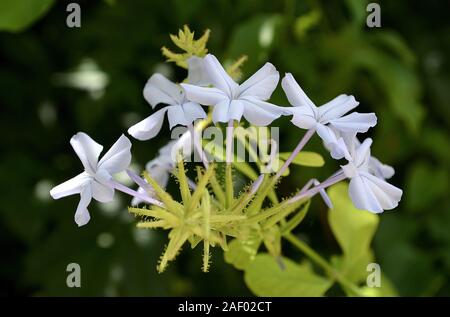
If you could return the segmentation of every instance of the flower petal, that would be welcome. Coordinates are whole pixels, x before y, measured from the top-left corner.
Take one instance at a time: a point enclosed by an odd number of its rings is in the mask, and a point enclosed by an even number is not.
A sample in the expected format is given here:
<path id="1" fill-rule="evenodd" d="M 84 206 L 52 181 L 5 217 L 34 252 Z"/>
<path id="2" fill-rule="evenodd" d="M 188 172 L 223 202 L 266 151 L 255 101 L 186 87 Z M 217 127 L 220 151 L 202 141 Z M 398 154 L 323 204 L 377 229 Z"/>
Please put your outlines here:
<path id="1" fill-rule="evenodd" d="M 242 101 L 238 100 L 232 100 L 230 103 L 229 111 L 228 114 L 229 120 L 235 120 L 239 122 L 241 119 L 244 112 L 244 104 Z"/>
<path id="2" fill-rule="evenodd" d="M 362 133 L 366 132 L 370 127 L 374 127 L 377 123 L 377 118 L 375 113 L 361 113 L 353 112 L 345 116 L 335 119 L 330 120 L 329 124 L 336 128 L 338 130 L 344 132 L 353 132 Z"/>
<path id="3" fill-rule="evenodd" d="M 376 198 L 381 207 L 385 210 L 389 210 L 393 209 L 398 206 L 399 201 L 401 200 L 402 194 L 402 190 L 377 177 L 370 174 L 366 172 L 360 172 L 361 175 L 370 188 L 372 192 Z"/>
<path id="4" fill-rule="evenodd" d="M 275 67 L 270 63 L 266 63 L 265 65 L 239 86 L 239 96 L 240 98 L 248 96 L 256 98 L 262 100 L 268 100 L 275 89 L 278 83 L 279 79 L 279 74 Z"/>
<path id="5" fill-rule="evenodd" d="M 394 168 L 388 165 L 381 162 L 376 158 L 372 156 L 371 156 L 369 160 L 369 172 L 379 178 L 386 179 L 388 179 L 392 177 L 395 173 L 395 172 Z"/>
<path id="6" fill-rule="evenodd" d="M 197 103 L 193 102 L 187 102 L 182 105 L 182 106 L 186 119 L 189 124 L 193 122 L 198 119 L 203 119 L 207 117 L 207 115 L 203 108 Z"/>
<path id="7" fill-rule="evenodd" d="M 293 116 L 291 120 L 293 124 L 302 129 L 310 129 L 316 126 L 317 122 L 315 117 L 314 112 L 310 107 L 306 106 L 300 106 L 296 107 L 288 107 L 287 110 L 294 115 Z"/>
<path id="8" fill-rule="evenodd" d="M 172 82 L 162 75 L 163 74 L 156 74 L 152 75 L 145 85 L 143 92 L 144 97 L 149 104 L 154 108 L 158 104 L 162 103 L 170 105 L 177 104 L 181 103 L 184 98 L 184 92 L 180 86 Z"/>
<path id="9" fill-rule="evenodd" d="M 171 106 L 167 107 L 168 109 L 168 114 L 167 112 L 169 123 L 170 129 L 171 129 L 177 125 L 187 126 L 191 123 L 186 119 L 185 113 L 180 105 L 174 105 L 176 106 Z"/>
<path id="10" fill-rule="evenodd" d="M 213 85 L 214 86 L 225 93 L 228 97 L 232 98 L 235 92 L 237 92 L 239 88 L 239 85 L 233 81 L 233 80 L 227 73 L 220 63 L 214 55 L 208 54 L 204 59 L 204 66 L 205 70 Z"/>
<path id="11" fill-rule="evenodd" d="M 158 134 L 161 129 L 163 122 L 165 112 L 168 110 L 168 106 L 157 111 L 153 114 L 145 119 L 134 125 L 128 129 L 128 133 L 138 140 L 146 140 L 150 139 L 154 137 Z"/>
<path id="12" fill-rule="evenodd" d="M 368 163 L 370 156 L 370 148 L 372 144 L 372 138 L 368 138 L 363 141 L 363 142 L 356 150 L 356 151 L 353 156 L 353 164 L 359 169 L 367 169 L 368 167 Z"/>
<path id="13" fill-rule="evenodd" d="M 86 172 L 82 172 L 82 173 L 72 178 L 65 182 L 58 185 L 50 190 L 50 194 L 53 199 L 57 199 L 71 195 L 80 193 L 84 185 L 93 178 Z"/>
<path id="14" fill-rule="evenodd" d="M 76 211 L 74 218 L 76 223 L 79 227 L 86 225 L 89 221 L 90 220 L 90 216 L 89 212 L 87 208 L 92 198 L 91 190 L 91 186 L 89 185 L 85 185 L 87 186 L 84 186 L 80 194 L 80 200 L 78 205 Z"/>
<path id="15" fill-rule="evenodd" d="M 291 73 L 286 73 L 284 78 L 282 80 L 282 87 L 291 105 L 297 107 L 304 106 L 309 107 L 317 115 L 317 108 L 315 105 L 306 94 L 294 78 Z"/>
<path id="16" fill-rule="evenodd" d="M 109 202 L 113 200 L 114 194 L 114 190 L 113 188 L 102 183 L 97 180 L 94 180 L 91 185 L 92 191 L 92 195 L 94 199 L 100 202 Z"/>
<path id="17" fill-rule="evenodd" d="M 203 105 L 209 106 L 213 106 L 223 101 L 229 99 L 227 95 L 219 89 L 215 88 L 209 88 L 196 86 L 188 84 L 181 84 L 181 85 L 185 91 L 187 98 L 191 101 L 196 102 Z"/>
<path id="18" fill-rule="evenodd" d="M 229 109 L 231 101 L 229 100 L 223 100 L 214 106 L 212 117 L 212 119 L 214 123 L 221 122 L 228 122 L 229 120 Z"/>
<path id="19" fill-rule="evenodd" d="M 92 174 L 95 173 L 97 166 L 98 158 L 103 148 L 104 147 L 96 142 L 90 137 L 86 133 L 80 132 L 71 138 L 70 143 L 81 161 L 86 171 Z"/>
<path id="20" fill-rule="evenodd" d="M 367 184 L 367 180 L 361 176 L 358 175 L 350 180 L 349 190 L 349 194 L 352 201 L 356 208 L 369 211 L 376 213 L 380 213 L 383 212 L 383 209 L 372 191 L 371 187 Z"/>
<path id="21" fill-rule="evenodd" d="M 211 84 L 211 81 L 206 72 L 204 66 L 203 62 L 203 58 L 201 58 L 197 56 L 191 56 L 187 61 L 188 67 L 188 71 L 187 82 L 190 84 L 200 86 L 207 86 Z"/>
<path id="22" fill-rule="evenodd" d="M 321 123 L 326 124 L 331 120 L 339 118 L 345 114 L 359 105 L 359 101 L 358 103 L 353 96 L 345 95 L 343 94 L 338 96 L 332 100 L 321 106 L 318 109 L 320 121 Z"/>
<path id="23" fill-rule="evenodd" d="M 119 138 L 102 158 L 98 164 L 98 168 L 105 169 L 111 174 L 115 174 L 120 172 L 126 169 L 129 165 L 131 161 L 131 151 L 130 153 L 131 146 L 131 142 L 126 136 L 122 134 Z"/>
<path id="24" fill-rule="evenodd" d="M 285 110 L 281 107 L 271 104 L 267 102 L 261 101 L 252 97 L 246 97 L 240 100 L 244 105 L 244 111 L 243 115 L 247 121 L 254 125 L 259 126 L 266 126 L 285 113 Z"/>

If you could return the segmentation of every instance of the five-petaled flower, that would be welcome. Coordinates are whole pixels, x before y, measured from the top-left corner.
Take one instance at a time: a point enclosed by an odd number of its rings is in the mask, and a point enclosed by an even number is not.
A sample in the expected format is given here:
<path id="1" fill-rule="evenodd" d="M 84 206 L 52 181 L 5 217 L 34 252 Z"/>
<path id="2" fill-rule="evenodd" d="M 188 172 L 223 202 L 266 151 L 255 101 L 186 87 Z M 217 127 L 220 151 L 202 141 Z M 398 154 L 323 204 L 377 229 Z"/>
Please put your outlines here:
<path id="1" fill-rule="evenodd" d="M 389 210 L 397 207 L 402 195 L 402 190 L 388 183 L 383 179 L 372 174 L 370 164 L 371 155 L 370 154 L 370 148 L 372 141 L 369 137 L 361 145 L 357 144 L 348 150 L 344 150 L 345 156 L 349 162 L 346 166 L 341 166 L 346 177 L 350 179 L 349 192 L 350 197 L 357 208 L 370 211 L 376 213 L 380 213 L 384 210 Z"/>
<path id="2" fill-rule="evenodd" d="M 359 105 L 353 96 L 343 94 L 338 96 L 332 100 L 319 107 L 314 104 L 305 93 L 290 73 L 287 73 L 282 81 L 282 87 L 285 92 L 290 104 L 294 106 L 286 109 L 293 115 L 291 122 L 296 126 L 303 129 L 315 129 L 317 133 L 322 139 L 327 147 L 331 148 L 331 154 L 333 158 L 342 158 L 337 151 L 342 146 L 341 142 L 330 128 L 331 127 L 340 132 L 353 133 L 358 133 L 365 132 L 371 127 L 376 126 L 377 120 L 375 113 L 359 113 L 355 112 L 345 115 L 350 111 Z"/>
<path id="3" fill-rule="evenodd" d="M 239 85 L 230 77 L 214 55 L 208 54 L 203 60 L 203 68 L 207 77 L 214 87 L 202 87 L 190 84 L 180 84 L 184 89 L 189 100 L 208 106 L 214 106 L 212 117 L 214 123 L 221 122 L 228 122 L 232 120 L 240 121 L 242 116 L 252 124 L 259 126 L 266 126 L 285 113 L 284 108 L 266 102 L 270 97 L 277 85 L 279 80 L 279 74 L 276 69 L 271 63 L 267 63 L 243 83 Z"/>
<path id="4" fill-rule="evenodd" d="M 75 215 L 75 221 L 79 227 L 89 223 L 90 217 L 87 207 L 92 199 L 102 202 L 108 202 L 113 200 L 114 190 L 110 183 L 113 174 L 121 172 L 127 168 L 131 160 L 131 143 L 127 137 L 122 135 L 99 161 L 99 156 L 104 147 L 96 142 L 85 133 L 79 132 L 71 138 L 70 143 L 81 161 L 85 171 L 71 179 L 53 188 L 50 192 L 51 196 L 56 199 L 75 194 L 80 194 L 80 200 Z"/>
<path id="5" fill-rule="evenodd" d="M 183 90 L 179 85 L 172 82 L 160 74 L 154 74 L 148 81 L 145 86 L 143 91 L 144 97 L 153 108 L 160 103 L 167 104 L 167 105 L 150 116 L 134 125 L 128 129 L 128 133 L 138 140 L 147 140 L 155 137 L 161 129 L 165 113 L 167 112 L 170 129 L 177 125 L 189 126 L 197 119 L 201 119 L 206 117 L 206 113 L 198 103 L 188 100 Z"/>

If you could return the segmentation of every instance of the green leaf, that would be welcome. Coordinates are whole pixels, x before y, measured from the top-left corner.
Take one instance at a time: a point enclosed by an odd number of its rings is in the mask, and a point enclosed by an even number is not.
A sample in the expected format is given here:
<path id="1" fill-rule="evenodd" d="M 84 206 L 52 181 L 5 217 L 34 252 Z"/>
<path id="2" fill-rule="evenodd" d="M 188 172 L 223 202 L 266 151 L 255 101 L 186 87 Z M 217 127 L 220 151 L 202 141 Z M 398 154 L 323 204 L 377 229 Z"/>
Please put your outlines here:
<path id="1" fill-rule="evenodd" d="M 366 296 L 371 297 L 393 297 L 398 296 L 398 294 L 393 284 L 392 283 L 385 275 L 381 274 L 381 282 L 380 287 L 370 287 L 366 286 L 361 288 L 361 292 Z"/>
<path id="2" fill-rule="evenodd" d="M 292 164 L 311 167 L 322 167 L 325 163 L 323 158 L 319 153 L 306 151 L 302 151 L 293 159 Z M 279 157 L 284 160 L 287 160 L 291 154 L 291 152 L 283 152 L 279 154 Z"/>
<path id="3" fill-rule="evenodd" d="M 331 187 L 328 192 L 330 198 L 335 208 L 328 211 L 328 220 L 332 231 L 344 254 L 341 263 L 338 268 L 343 274 L 355 281 L 360 280 L 364 275 L 364 271 L 368 263 L 372 262 L 373 256 L 370 249 L 370 245 L 377 228 L 379 221 L 378 216 L 367 211 L 360 210 L 355 207 L 349 198 L 348 193 L 348 185 L 345 183 L 340 183 Z"/>
<path id="4" fill-rule="evenodd" d="M 284 257 L 280 257 L 280 261 L 276 261 L 275 258 L 267 254 L 258 254 L 254 260 L 246 267 L 244 279 L 247 285 L 253 293 L 259 296 L 286 296 L 290 297 L 299 296 L 322 296 L 332 286 L 332 281 L 329 280 L 316 274 L 307 266 L 298 264 Z"/>
<path id="5" fill-rule="evenodd" d="M 23 30 L 29 26 L 35 21 L 44 15 L 50 8 L 54 2 L 54 0 L 16 0 L 12 1 L 0 1 L 0 30 L 4 30 L 12 32 L 18 32 Z"/>
<path id="6" fill-rule="evenodd" d="M 232 264 L 236 268 L 240 270 L 244 270 L 255 258 L 258 249 L 261 243 L 261 239 L 250 239 L 243 241 L 235 239 L 229 243 L 228 247 L 228 251 L 224 252 L 224 258 L 227 263 Z"/>

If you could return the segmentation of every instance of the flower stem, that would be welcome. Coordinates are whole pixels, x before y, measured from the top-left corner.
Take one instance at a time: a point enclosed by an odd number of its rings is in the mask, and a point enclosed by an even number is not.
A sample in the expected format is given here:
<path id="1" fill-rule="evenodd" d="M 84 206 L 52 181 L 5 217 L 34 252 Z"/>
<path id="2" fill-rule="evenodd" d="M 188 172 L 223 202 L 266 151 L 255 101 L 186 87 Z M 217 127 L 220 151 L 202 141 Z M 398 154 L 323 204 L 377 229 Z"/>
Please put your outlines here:
<path id="1" fill-rule="evenodd" d="M 274 178 L 274 181 L 278 179 L 285 171 L 294 159 L 299 153 L 307 143 L 309 140 L 313 135 L 315 131 L 314 129 L 309 129 L 304 135 L 294 150 L 276 174 Z"/>
<path id="2" fill-rule="evenodd" d="M 294 150 L 289 157 L 275 175 L 269 179 L 264 184 L 261 189 L 258 193 L 257 197 L 252 203 L 249 209 L 254 210 L 259 210 L 264 200 L 270 191 L 274 187 L 278 180 L 285 171 L 289 166 L 294 159 L 307 143 L 313 135 L 315 131 L 314 129 L 309 129 L 303 136 Z"/>
<path id="3" fill-rule="evenodd" d="M 225 182 L 226 204 L 227 208 L 233 204 L 234 193 L 233 184 L 232 169 L 233 145 L 233 138 L 234 124 L 233 120 L 228 121 L 228 126 L 226 130 L 226 161 Z"/>
<path id="4" fill-rule="evenodd" d="M 311 197 L 318 193 L 319 191 L 337 183 L 345 179 L 347 177 L 342 173 L 340 173 L 336 175 L 329 178 L 323 182 L 321 184 L 310 189 L 305 191 L 301 191 L 300 193 L 293 197 L 288 200 L 289 203 L 292 203 L 306 197 Z"/>
<path id="5" fill-rule="evenodd" d="M 349 290 L 357 296 L 365 296 L 358 288 L 355 284 L 348 280 L 331 266 L 326 260 L 315 251 L 308 246 L 308 245 L 291 233 L 288 233 L 283 236 L 287 240 L 293 245 L 307 256 L 314 262 L 318 265 L 333 279 L 334 279 L 344 287 Z"/>
<path id="6" fill-rule="evenodd" d="M 147 196 L 129 188 L 122 184 L 117 182 L 114 180 L 110 180 L 109 183 L 110 186 L 115 189 L 134 197 L 138 198 L 151 204 L 156 205 L 160 207 L 163 207 L 163 203 L 157 200 Z"/>

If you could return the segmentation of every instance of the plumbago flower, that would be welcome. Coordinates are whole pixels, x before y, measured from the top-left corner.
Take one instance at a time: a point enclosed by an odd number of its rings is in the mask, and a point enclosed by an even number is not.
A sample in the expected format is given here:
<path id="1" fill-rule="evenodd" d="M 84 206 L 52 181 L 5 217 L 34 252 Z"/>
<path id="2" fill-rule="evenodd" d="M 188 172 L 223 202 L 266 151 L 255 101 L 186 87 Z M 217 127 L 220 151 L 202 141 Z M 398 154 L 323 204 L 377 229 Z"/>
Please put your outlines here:
<path id="1" fill-rule="evenodd" d="M 187 84 L 180 84 L 185 90 L 188 99 L 197 103 L 209 106 L 214 106 L 212 117 L 214 123 L 221 122 L 228 122 L 232 120 L 240 121 L 242 116 L 252 124 L 259 126 L 266 126 L 279 117 L 285 112 L 282 108 L 265 101 L 268 100 L 278 84 L 279 74 L 271 63 L 267 63 L 253 75 L 240 85 L 235 82 L 227 73 L 215 56 L 208 54 L 203 60 L 203 68 L 206 73 L 208 79 L 213 85 L 213 87 L 204 87 Z"/>
<path id="2" fill-rule="evenodd" d="M 148 81 L 144 88 L 143 94 L 148 103 L 154 108 L 158 104 L 163 103 L 167 105 L 150 116 L 129 128 L 128 133 L 138 140 L 147 140 L 156 136 L 161 129 L 163 123 L 163 119 L 166 112 L 169 120 L 170 129 L 177 125 L 189 126 L 197 119 L 206 118 L 206 113 L 198 103 L 187 100 L 183 89 L 178 85 L 170 81 L 161 74 L 154 74 Z"/>
<path id="3" fill-rule="evenodd" d="M 273 64 L 267 63 L 240 85 L 233 80 L 246 56 L 241 57 L 232 66 L 233 71 L 227 72 L 213 55 L 207 54 L 206 44 L 209 34 L 209 30 L 198 40 L 194 40 L 194 33 L 187 26 L 171 39 L 183 52 L 176 53 L 164 48 L 163 52 L 168 61 L 188 70 L 187 83 L 174 84 L 159 73 L 151 76 L 144 88 L 144 97 L 153 108 L 162 103 L 168 105 L 127 130 L 136 139 L 147 140 L 156 136 L 161 129 L 166 111 L 170 126 L 181 125 L 190 128 L 176 141 L 172 141 L 160 149 L 156 158 L 148 162 L 141 176 L 127 170 L 128 176 L 140 187 L 136 191 L 114 181 L 112 175 L 126 169 L 131 159 L 131 142 L 123 135 L 99 161 L 99 156 L 103 147 L 83 133 L 76 134 L 70 142 L 83 164 L 85 171 L 68 181 L 52 189 L 50 193 L 54 199 L 80 193 L 80 201 L 74 218 L 79 226 L 86 224 L 90 218 L 87 207 L 92 198 L 104 203 L 111 200 L 116 189 L 133 197 L 129 210 L 138 220 L 137 227 L 148 229 L 160 228 L 168 231 L 168 242 L 157 268 L 161 273 L 187 243 L 192 248 L 203 245 L 203 271 L 208 271 L 210 259 L 210 248 L 218 246 L 225 252 L 225 260 L 242 270 L 245 263 L 253 261 L 262 245 L 282 268 L 287 264 L 282 256 L 282 239 L 287 239 L 330 276 L 319 276 L 307 270 L 308 281 L 326 282 L 324 288 L 311 295 L 323 295 L 336 280 L 349 295 L 361 295 L 359 286 L 346 279 L 346 275 L 318 254 L 292 233 L 304 219 L 313 197 L 318 193 L 329 208 L 333 210 L 333 203 L 326 191 L 333 184 L 349 179 L 349 196 L 357 208 L 376 213 L 395 208 L 401 199 L 402 190 L 384 181 L 394 175 L 393 168 L 382 163 L 370 154 L 371 139 L 367 139 L 361 144 L 356 136 L 377 124 L 376 114 L 351 112 L 359 104 L 353 96 L 341 95 L 319 107 L 312 103 L 289 72 L 282 80 L 282 86 L 292 107 L 282 107 L 272 104 L 269 100 L 279 81 L 279 75 Z M 308 130 L 275 174 L 258 174 L 263 163 L 256 160 L 257 169 L 245 162 L 233 162 L 233 146 L 235 134 L 227 132 L 225 169 L 220 163 L 209 162 L 204 158 L 202 138 L 197 138 L 207 126 L 226 121 L 232 133 L 235 121 L 246 119 L 251 125 L 266 126 L 282 115 L 292 115 L 292 123 L 300 128 Z M 345 158 L 348 162 L 323 182 L 312 178 L 296 193 L 287 197 L 279 197 L 275 188 L 290 164 L 321 167 L 324 161 L 319 154 L 301 156 L 301 151 L 316 131 L 335 160 Z M 198 165 L 190 171 L 186 168 L 188 158 L 195 151 L 201 154 L 204 169 Z M 166 189 L 170 174 L 176 179 L 179 190 L 179 199 L 175 199 Z M 237 173 L 250 179 L 248 185 L 236 180 Z M 207 116 L 201 105 L 210 106 L 212 114 Z M 307 161 L 318 156 L 321 163 Z M 250 147 L 244 147 L 250 155 Z"/>
<path id="4" fill-rule="evenodd" d="M 282 87 L 290 103 L 293 107 L 287 109 L 293 116 L 292 123 L 298 127 L 304 129 L 314 129 L 323 140 L 326 146 L 330 147 L 332 157 L 337 159 L 343 156 L 339 151 L 342 146 L 342 140 L 337 139 L 335 134 L 331 129 L 331 127 L 338 131 L 348 133 L 359 133 L 366 132 L 371 127 L 375 127 L 377 120 L 375 113 L 359 113 L 355 112 L 345 115 L 359 105 L 353 96 L 345 95 L 340 95 L 322 106 L 318 107 L 307 96 L 291 74 L 287 73 L 282 81 Z"/>
<path id="5" fill-rule="evenodd" d="M 333 157 L 337 159 L 340 159 L 344 157 L 348 158 L 350 154 L 355 152 L 355 148 L 360 146 L 361 144 L 357 137 L 356 138 L 356 133 L 349 133 L 341 132 L 332 127 L 331 126 L 331 130 L 335 135 L 335 137 L 338 141 L 338 146 L 330 146 L 330 144 L 324 144 L 327 149 L 331 152 L 335 153 Z M 368 160 L 368 171 L 372 174 L 379 178 L 385 179 L 389 179 L 394 176 L 395 172 L 394 168 L 386 164 L 384 164 L 375 157 L 371 155 Z"/>
<path id="6" fill-rule="evenodd" d="M 90 219 L 90 215 L 87 208 L 92 198 L 100 202 L 108 202 L 113 200 L 114 193 L 114 189 L 111 184 L 112 175 L 120 172 L 126 169 L 130 163 L 131 159 L 131 143 L 128 138 L 122 135 L 118 140 L 102 158 L 99 162 L 98 159 L 103 147 L 91 138 L 85 133 L 79 132 L 71 138 L 70 143 L 83 165 L 85 171 L 71 179 L 53 188 L 50 193 L 53 198 L 57 199 L 75 194 L 80 194 L 80 200 L 75 215 L 75 221 L 79 227 L 88 223 Z"/>
<path id="7" fill-rule="evenodd" d="M 397 207 L 402 195 L 402 190 L 386 182 L 383 178 L 390 175 L 391 171 L 385 168 L 380 169 L 382 178 L 373 175 L 373 159 L 371 164 L 370 147 L 372 143 L 372 139 L 368 138 L 361 144 L 355 143 L 349 152 L 348 149 L 343 149 L 348 162 L 346 166 L 341 166 L 345 176 L 350 179 L 349 194 L 355 206 L 360 209 L 378 213 Z M 379 164 L 375 162 L 376 166 Z"/>

